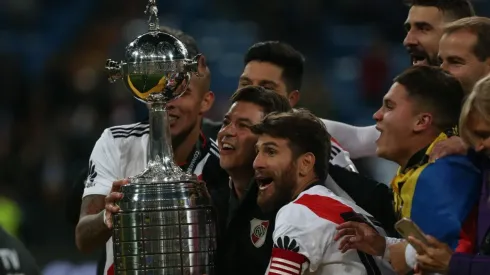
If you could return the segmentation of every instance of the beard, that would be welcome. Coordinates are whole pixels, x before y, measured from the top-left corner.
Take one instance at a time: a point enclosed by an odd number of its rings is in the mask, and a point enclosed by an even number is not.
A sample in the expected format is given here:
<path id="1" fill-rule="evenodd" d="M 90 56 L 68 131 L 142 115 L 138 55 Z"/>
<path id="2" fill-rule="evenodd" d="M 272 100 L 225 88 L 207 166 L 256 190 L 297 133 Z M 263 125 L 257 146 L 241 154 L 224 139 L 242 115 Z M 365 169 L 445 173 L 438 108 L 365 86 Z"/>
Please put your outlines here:
<path id="1" fill-rule="evenodd" d="M 274 179 L 272 194 L 268 195 L 264 194 L 260 191 L 257 200 L 258 205 L 264 213 L 273 213 L 278 211 L 282 207 L 292 201 L 293 197 L 293 192 L 294 188 L 297 184 L 296 178 L 297 172 L 297 167 L 292 163 L 281 172 L 278 177 Z M 268 189 L 263 192 L 267 193 Z"/>
<path id="2" fill-rule="evenodd" d="M 439 60 L 436 55 L 431 57 L 425 50 L 417 48 L 418 47 L 410 47 L 406 49 L 410 55 L 411 61 L 411 65 L 413 65 L 419 61 L 424 61 L 428 64 L 425 65 L 432 66 L 440 66 L 440 64 Z"/>

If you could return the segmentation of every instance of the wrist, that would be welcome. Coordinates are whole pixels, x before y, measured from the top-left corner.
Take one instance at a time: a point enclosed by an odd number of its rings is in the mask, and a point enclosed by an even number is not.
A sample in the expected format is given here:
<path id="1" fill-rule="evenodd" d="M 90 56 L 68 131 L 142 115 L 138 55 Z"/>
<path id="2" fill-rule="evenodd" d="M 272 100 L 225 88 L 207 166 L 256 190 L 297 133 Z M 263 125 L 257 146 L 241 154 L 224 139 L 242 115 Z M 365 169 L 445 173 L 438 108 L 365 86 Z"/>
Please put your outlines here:
<path id="1" fill-rule="evenodd" d="M 385 237 L 385 249 L 383 254 L 383 259 L 387 261 L 390 261 L 391 256 L 390 254 L 390 250 L 389 248 L 390 246 L 402 241 L 404 240 L 400 239 L 388 237 Z"/>

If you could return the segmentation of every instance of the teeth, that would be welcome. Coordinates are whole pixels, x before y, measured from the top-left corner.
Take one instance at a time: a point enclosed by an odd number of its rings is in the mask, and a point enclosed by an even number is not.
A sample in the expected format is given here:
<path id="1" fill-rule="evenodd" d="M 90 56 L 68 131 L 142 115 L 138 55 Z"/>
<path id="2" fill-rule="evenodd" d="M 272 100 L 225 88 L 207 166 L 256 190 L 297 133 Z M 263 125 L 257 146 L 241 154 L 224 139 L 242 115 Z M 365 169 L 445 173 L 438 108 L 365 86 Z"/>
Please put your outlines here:
<path id="1" fill-rule="evenodd" d="M 223 147 L 222 145 L 223 149 L 234 149 L 234 147 L 229 144 L 225 143 L 223 143 Z"/>
<path id="2" fill-rule="evenodd" d="M 259 184 L 258 186 L 260 191 L 261 190 L 265 190 L 270 186 L 272 185 L 272 181 L 270 184 Z"/>
<path id="3" fill-rule="evenodd" d="M 169 117 L 169 121 L 172 122 L 176 120 L 177 118 L 178 117 L 170 116 Z"/>

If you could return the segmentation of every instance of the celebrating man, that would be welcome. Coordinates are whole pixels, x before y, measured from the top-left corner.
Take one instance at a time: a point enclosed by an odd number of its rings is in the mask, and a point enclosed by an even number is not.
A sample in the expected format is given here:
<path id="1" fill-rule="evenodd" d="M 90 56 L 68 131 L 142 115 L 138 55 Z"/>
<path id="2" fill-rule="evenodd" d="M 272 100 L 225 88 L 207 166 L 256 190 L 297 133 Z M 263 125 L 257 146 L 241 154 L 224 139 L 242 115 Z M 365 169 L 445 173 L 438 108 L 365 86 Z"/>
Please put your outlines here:
<path id="1" fill-rule="evenodd" d="M 252 127 L 252 131 L 258 135 L 257 155 L 254 161 L 255 177 L 259 190 L 257 202 L 264 212 L 276 212 L 279 208 L 273 235 L 274 245 L 267 274 L 381 274 L 379 269 L 384 270 L 383 274 L 391 274 L 387 264 L 361 252 L 353 251 L 343 254 L 338 249 L 338 244 L 333 239 L 336 226 L 346 220 L 362 220 L 374 228 L 374 224 L 369 221 L 370 215 L 353 203 L 337 196 L 324 186 L 323 182 L 328 174 L 328 164 L 325 157 L 330 150 L 330 138 L 322 122 L 308 111 L 299 110 L 295 112 L 270 114 L 259 124 Z"/>
<path id="2" fill-rule="evenodd" d="M 442 141 L 455 134 L 464 94 L 461 84 L 453 77 L 439 68 L 426 66 L 414 66 L 404 72 L 396 78 L 393 85 L 384 98 L 383 105 L 373 116 L 377 123 L 376 127 L 381 133 L 377 143 L 377 156 L 399 163 L 400 167 L 391 185 L 394 192 L 394 206 L 400 218 L 410 218 L 426 233 L 438 238 L 460 252 L 472 252 L 474 243 L 472 238 L 474 217 L 470 214 L 477 203 L 481 173 L 473 164 L 469 157 L 461 155 L 446 156 L 434 161 L 429 161 L 429 156 L 436 142 Z M 380 256 L 389 256 L 393 267 L 402 274 L 415 266 L 415 250 L 405 242 L 393 243 L 398 241 L 389 239 L 390 243 L 386 244 L 384 238 L 376 238 L 371 229 L 361 224 L 347 223 L 340 227 L 338 238 L 347 235 L 353 235 L 357 238 L 346 237 L 343 248 L 356 248 Z M 384 255 L 385 250 L 391 252 Z"/>

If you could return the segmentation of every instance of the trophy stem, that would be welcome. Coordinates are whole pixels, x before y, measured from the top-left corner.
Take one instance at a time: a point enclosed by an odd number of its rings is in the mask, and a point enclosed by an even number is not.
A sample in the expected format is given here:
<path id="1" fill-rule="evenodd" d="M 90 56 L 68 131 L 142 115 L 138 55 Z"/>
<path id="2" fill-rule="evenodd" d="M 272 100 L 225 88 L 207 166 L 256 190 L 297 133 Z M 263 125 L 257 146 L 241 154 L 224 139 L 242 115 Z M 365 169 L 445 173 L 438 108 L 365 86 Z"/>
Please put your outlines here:
<path id="1" fill-rule="evenodd" d="M 168 114 L 166 108 L 166 104 L 161 102 L 153 102 L 149 104 L 149 124 L 150 128 L 149 137 L 149 153 L 148 168 L 151 170 L 155 170 L 169 173 L 173 173 L 181 169 L 174 162 L 174 157 L 171 139 Z"/>

